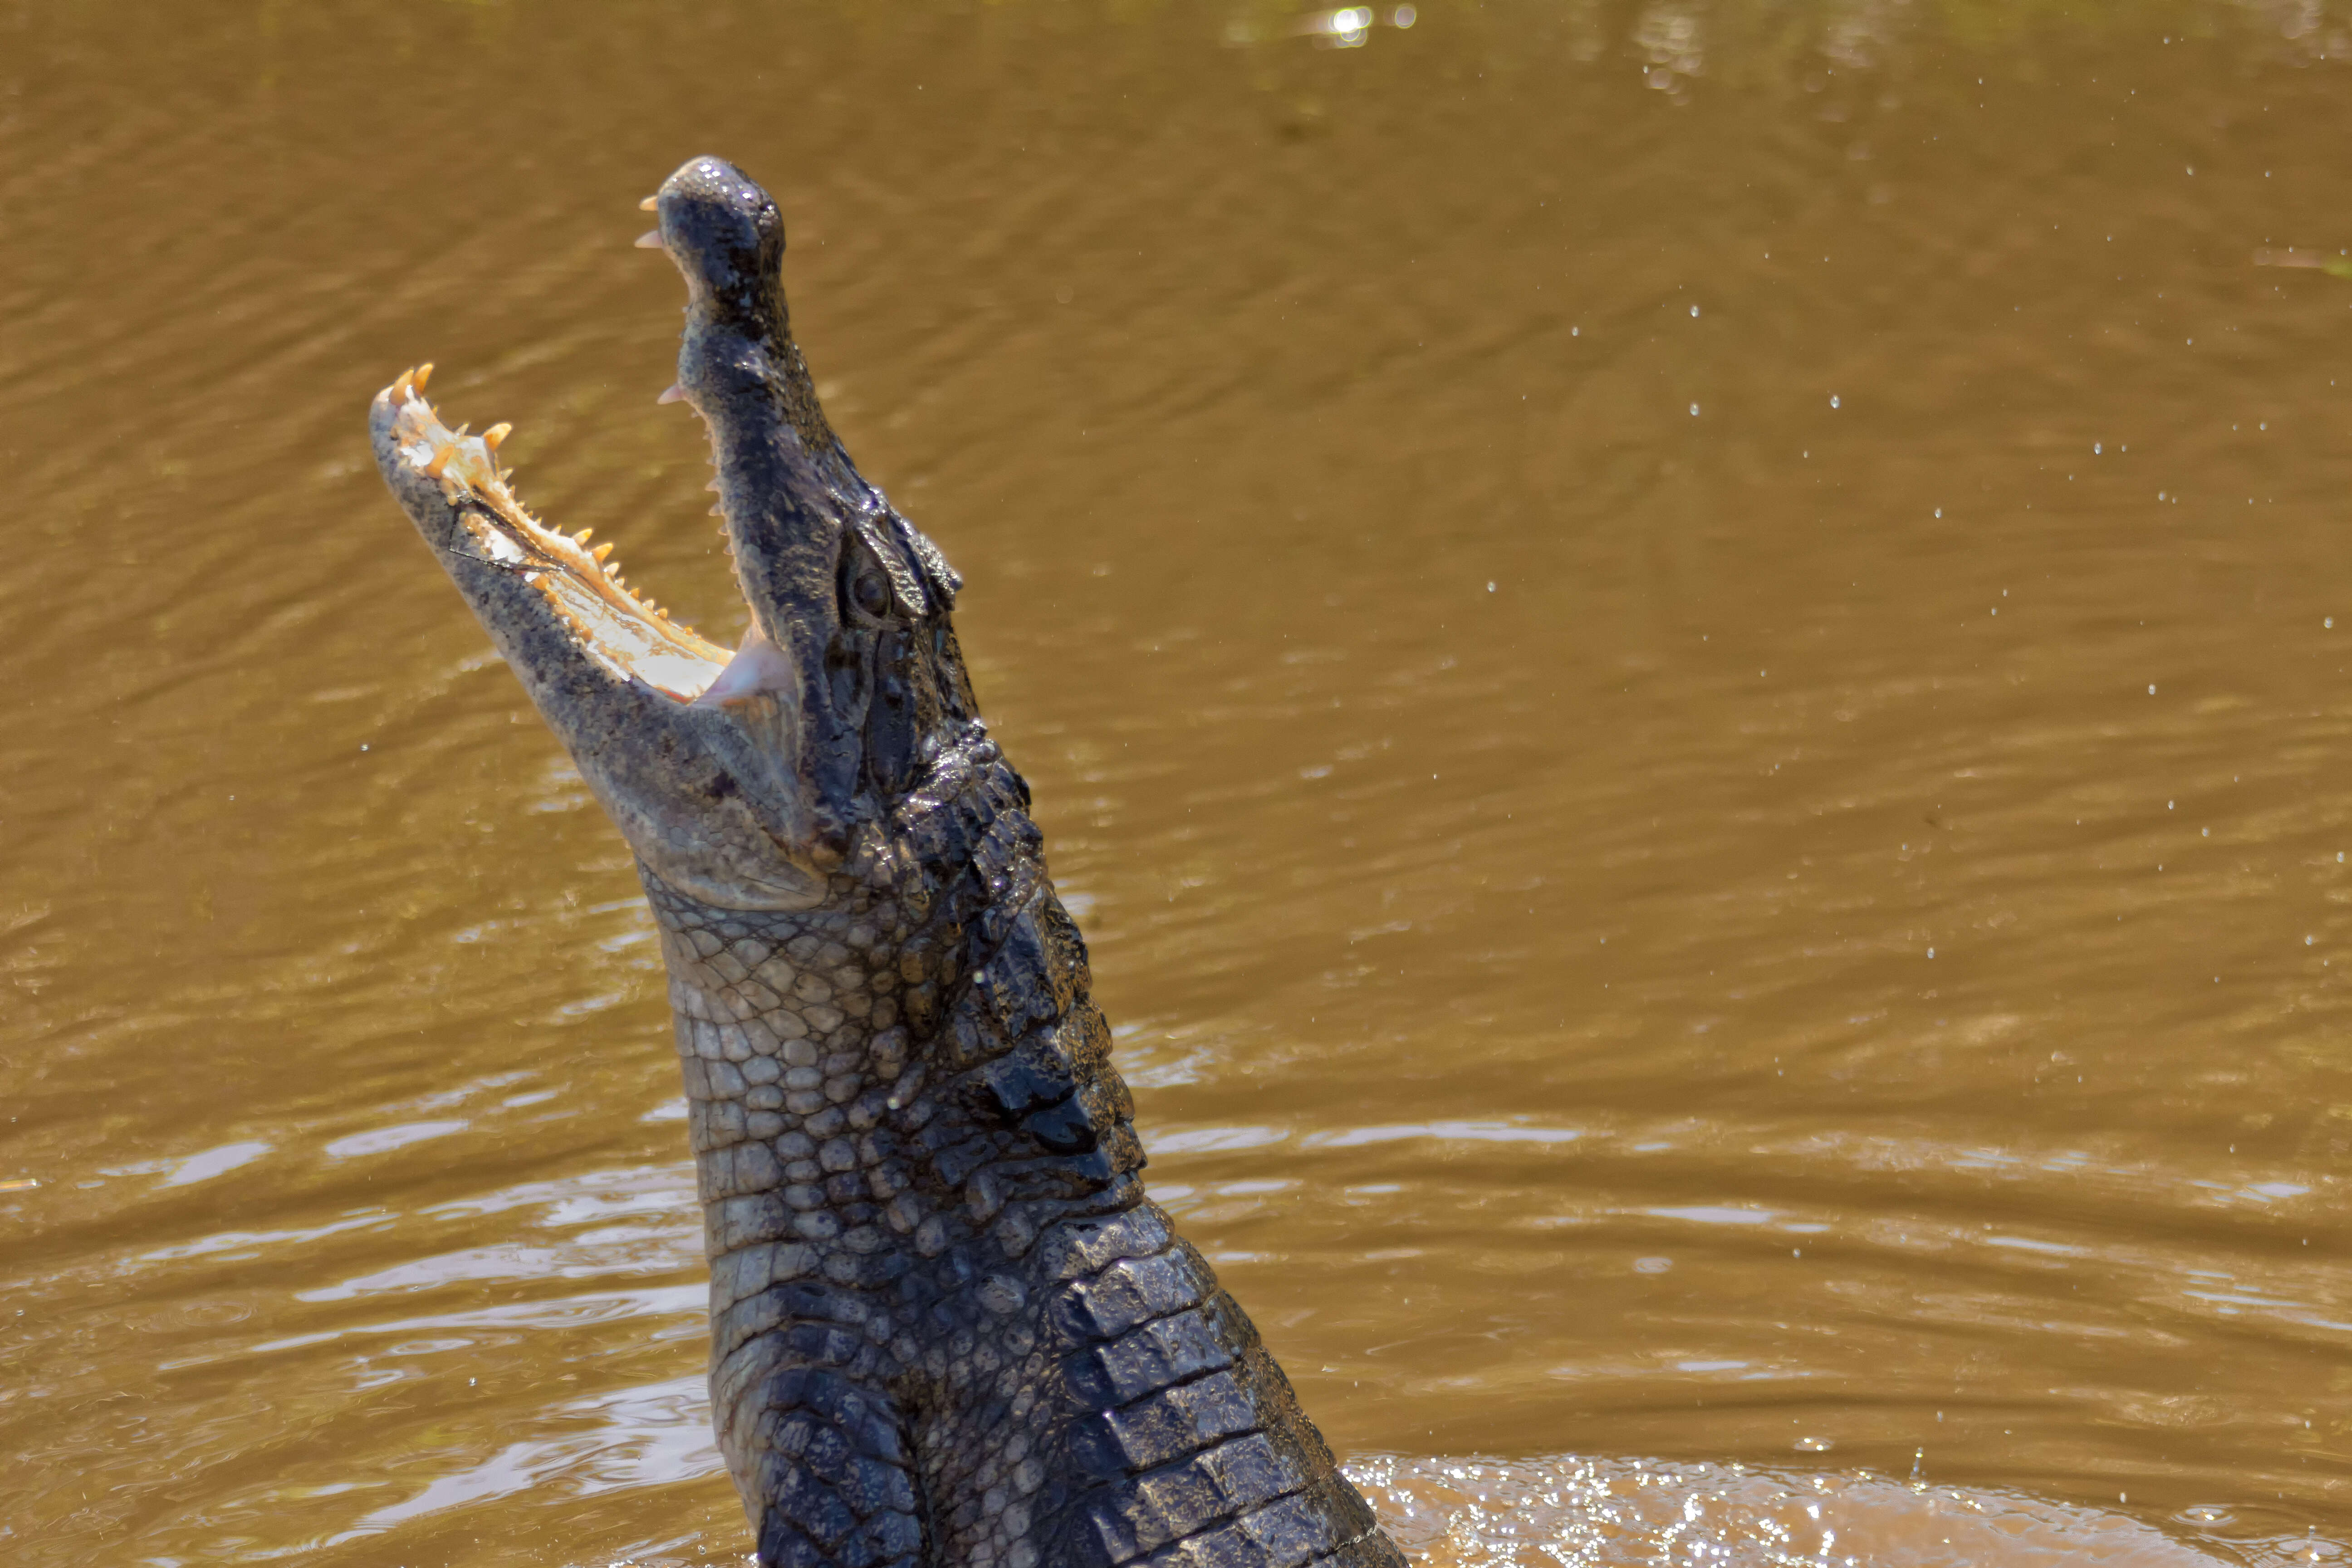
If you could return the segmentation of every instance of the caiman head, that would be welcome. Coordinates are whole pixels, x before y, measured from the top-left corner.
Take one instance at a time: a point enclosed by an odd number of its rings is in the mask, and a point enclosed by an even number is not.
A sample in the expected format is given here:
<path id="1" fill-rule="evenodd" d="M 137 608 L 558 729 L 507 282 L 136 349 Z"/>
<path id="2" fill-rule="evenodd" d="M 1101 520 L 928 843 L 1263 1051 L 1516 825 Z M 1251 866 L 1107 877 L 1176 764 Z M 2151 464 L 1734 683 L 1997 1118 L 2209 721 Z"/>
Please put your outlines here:
<path id="1" fill-rule="evenodd" d="M 958 579 L 938 551 L 858 473 L 826 422 L 791 331 L 780 271 L 786 241 L 776 205 L 730 163 L 699 157 L 680 167 L 645 205 L 660 221 L 638 244 L 665 249 L 685 276 L 688 296 L 677 383 L 661 401 L 686 400 L 706 424 L 734 573 L 750 611 L 750 630 L 730 656 L 625 586 L 605 546 L 543 526 L 517 500 L 495 456 L 507 425 L 473 436 L 446 427 L 423 395 L 431 366 L 404 374 L 375 398 L 370 414 L 375 454 L 386 480 L 646 869 L 663 884 L 706 905 L 743 910 L 800 910 L 823 901 L 831 878 L 880 841 L 876 831 L 943 751 L 977 729 L 976 710 L 949 619 Z"/>

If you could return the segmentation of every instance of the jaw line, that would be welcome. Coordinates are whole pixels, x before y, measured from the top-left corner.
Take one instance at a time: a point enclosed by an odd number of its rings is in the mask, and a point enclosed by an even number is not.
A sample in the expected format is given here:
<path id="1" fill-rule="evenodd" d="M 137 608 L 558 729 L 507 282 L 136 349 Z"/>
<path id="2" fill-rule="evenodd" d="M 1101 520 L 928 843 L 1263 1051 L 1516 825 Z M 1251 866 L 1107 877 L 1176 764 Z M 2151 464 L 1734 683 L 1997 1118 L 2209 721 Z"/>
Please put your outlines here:
<path id="1" fill-rule="evenodd" d="M 589 529 L 570 536 L 544 525 L 519 501 L 493 455 L 510 426 L 501 425 L 478 437 L 446 427 L 422 391 L 432 366 L 404 374 L 387 392 L 394 405 L 394 436 L 403 458 L 417 475 L 438 484 L 444 499 L 463 522 L 478 561 L 520 574 L 564 622 L 580 651 L 619 680 L 635 680 L 679 703 L 718 707 L 790 685 L 789 658 L 761 634 L 754 615 L 740 647 L 730 654 L 630 590 L 609 558 L 613 546 L 588 547 Z"/>

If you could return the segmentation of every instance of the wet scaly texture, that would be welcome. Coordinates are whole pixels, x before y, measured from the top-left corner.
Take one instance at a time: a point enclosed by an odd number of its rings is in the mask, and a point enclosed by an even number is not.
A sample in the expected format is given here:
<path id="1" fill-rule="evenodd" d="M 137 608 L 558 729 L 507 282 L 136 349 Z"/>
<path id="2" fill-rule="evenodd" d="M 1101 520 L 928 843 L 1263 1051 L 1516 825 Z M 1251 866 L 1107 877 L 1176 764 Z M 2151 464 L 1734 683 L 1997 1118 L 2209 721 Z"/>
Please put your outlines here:
<path id="1" fill-rule="evenodd" d="M 730 151 L 788 204 L 809 354 L 844 439 L 972 577 L 963 631 L 993 729 L 1028 776 L 1150 1152 L 1150 1191 L 1240 1298 L 1339 1454 L 1878 1475 L 2050 1507 L 2054 1529 L 2126 1521 L 2226 1561 L 2351 1538 L 2352 1098 L 2346 495 L 2352 286 L 2312 262 L 2352 245 L 2352 15 L 2340 5 L 1433 5 L 1345 48 L 1278 7 L 422 5 L 0 5 L 0 447 L 12 473 L 0 638 L 0 1560 L 403 1565 L 740 1560 L 743 1516 L 709 1432 L 707 1276 L 657 930 L 594 802 L 384 505 L 350 410 L 422 354 L 451 416 L 516 425 L 497 456 L 544 516 L 604 544 L 716 643 L 740 634 L 695 421 L 653 400 L 675 377 L 677 279 L 632 242 L 650 178 L 699 147 Z"/>
<path id="2" fill-rule="evenodd" d="M 961 583 L 938 549 L 859 474 L 826 423 L 787 318 L 782 214 L 746 174 L 711 156 L 688 160 L 647 203 L 662 220 L 639 246 L 667 252 L 688 286 L 676 387 L 707 426 L 730 557 L 752 626 L 722 673 L 714 649 L 620 588 L 617 565 L 541 525 L 518 504 L 491 457 L 509 426 L 471 441 L 445 428 L 421 396 L 430 367 L 403 374 L 371 405 L 373 447 L 386 485 L 604 806 L 636 860 L 664 947 L 711 1261 L 711 1407 L 764 1568 L 1397 1568 L 1400 1563 L 1239 1308 L 1141 1193 L 1142 1158 L 1077 930 L 1053 890 L 1026 788 L 981 721 L 949 614 Z"/>
<path id="3" fill-rule="evenodd" d="M 1127 1090 L 1105 1062 L 1106 1032 L 1086 994 L 1084 970 L 1024 972 L 1039 925 L 1063 918 L 1037 878 L 1000 872 L 896 900 L 839 878 L 823 911 L 797 916 L 709 910 L 648 881 L 668 966 L 711 1268 L 712 1391 L 721 1447 L 760 1527 L 763 1561 L 814 1563 L 872 1553 L 884 1562 L 1270 1563 L 1394 1562 L 1250 1325 L 1203 1261 L 1137 1193 Z M 985 747 L 973 772 L 993 780 L 950 840 L 1034 845 L 1009 790 L 1018 784 Z M 967 922 L 985 967 L 960 972 Z M 1034 1020 L 1007 998 L 1062 999 Z"/>

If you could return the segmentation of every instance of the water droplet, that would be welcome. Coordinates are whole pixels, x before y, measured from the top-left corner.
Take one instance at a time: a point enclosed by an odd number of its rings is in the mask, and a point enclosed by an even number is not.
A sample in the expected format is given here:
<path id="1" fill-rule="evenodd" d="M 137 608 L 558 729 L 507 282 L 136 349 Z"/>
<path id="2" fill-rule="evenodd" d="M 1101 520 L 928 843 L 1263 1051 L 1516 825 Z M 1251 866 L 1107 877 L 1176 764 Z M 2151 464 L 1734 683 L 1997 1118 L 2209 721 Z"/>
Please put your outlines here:
<path id="1" fill-rule="evenodd" d="M 1830 1451 L 1834 1446 L 1834 1439 L 1820 1436 L 1802 1436 L 1794 1441 L 1793 1447 L 1799 1452 L 1818 1453 Z"/>

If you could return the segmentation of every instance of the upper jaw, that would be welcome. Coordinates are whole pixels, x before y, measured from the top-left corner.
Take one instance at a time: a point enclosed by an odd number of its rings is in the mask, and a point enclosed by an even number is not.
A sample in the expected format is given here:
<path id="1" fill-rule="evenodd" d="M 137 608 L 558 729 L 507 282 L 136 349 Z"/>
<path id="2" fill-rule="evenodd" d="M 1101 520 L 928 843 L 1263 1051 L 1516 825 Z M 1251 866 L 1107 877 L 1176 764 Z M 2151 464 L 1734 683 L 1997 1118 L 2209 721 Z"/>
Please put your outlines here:
<path id="1" fill-rule="evenodd" d="M 792 331 L 780 274 L 786 239 L 775 204 L 761 187 L 722 159 L 688 159 L 665 181 L 652 202 L 660 226 L 649 236 L 679 268 L 688 294 L 678 358 L 677 391 L 705 423 L 731 559 L 757 633 L 805 675 L 802 701 L 814 731 L 826 730 L 835 706 L 824 672 L 843 629 L 837 582 L 846 529 L 887 505 L 852 464 L 824 417 Z M 826 737 L 812 734 L 819 750 L 828 749 Z"/>

